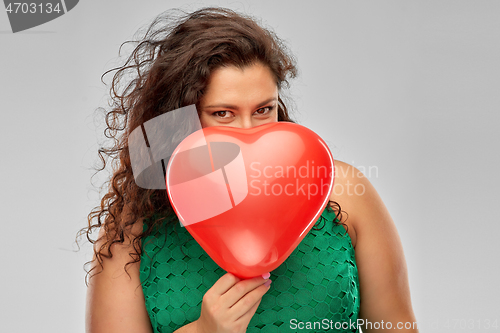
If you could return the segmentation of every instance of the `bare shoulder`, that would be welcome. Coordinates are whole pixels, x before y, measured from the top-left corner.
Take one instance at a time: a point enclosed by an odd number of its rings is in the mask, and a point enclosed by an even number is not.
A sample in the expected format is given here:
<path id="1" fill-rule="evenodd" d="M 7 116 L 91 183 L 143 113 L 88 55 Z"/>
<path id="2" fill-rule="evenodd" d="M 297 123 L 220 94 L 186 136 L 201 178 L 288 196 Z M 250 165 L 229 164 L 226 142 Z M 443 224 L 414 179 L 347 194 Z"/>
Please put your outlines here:
<path id="1" fill-rule="evenodd" d="M 122 271 L 124 265 L 132 260 L 131 256 L 136 252 L 133 244 L 134 239 L 142 234 L 143 226 L 143 219 L 137 219 L 134 223 L 126 228 L 124 232 L 124 241 L 113 243 L 109 249 L 109 251 L 107 246 L 101 250 L 104 256 L 109 256 L 111 251 L 111 258 L 107 258 L 103 257 L 102 267 L 96 267 L 96 269 L 106 269 L 106 274 L 110 274 L 110 271 Z M 100 249 L 104 244 L 110 240 L 116 240 L 117 236 L 109 231 L 108 232 L 104 226 L 102 226 L 99 231 L 97 242 L 94 245 L 94 249 Z M 122 223 L 129 222 L 130 219 L 129 210 L 125 207 L 120 217 Z M 126 267 L 130 267 L 133 269 L 138 268 L 133 265 L 129 265 Z M 96 261 L 93 265 L 100 266 Z"/>
<path id="2" fill-rule="evenodd" d="M 342 161 L 334 160 L 335 174 L 334 186 L 329 200 L 337 202 L 346 214 L 341 221 L 348 226 L 348 230 L 353 246 L 356 247 L 359 231 L 364 228 L 363 223 L 369 223 L 369 220 L 363 218 L 361 212 L 374 206 L 382 204 L 381 200 L 376 202 L 372 201 L 379 196 L 376 191 L 364 174 L 357 168 Z"/>
<path id="3" fill-rule="evenodd" d="M 357 239 L 356 231 L 352 221 L 351 215 L 354 204 L 350 195 L 352 188 L 353 178 L 352 174 L 355 173 L 355 168 L 345 162 L 334 160 L 334 186 L 329 199 L 338 203 L 344 213 L 341 222 L 345 225 L 348 233 L 351 239 L 351 242 L 354 248 L 356 247 Z"/>
<path id="4" fill-rule="evenodd" d="M 124 234 L 124 241 L 112 244 L 108 252 L 108 248 L 103 248 L 102 253 L 107 256 L 112 255 L 111 258 L 103 258 L 103 265 L 107 268 L 115 270 L 116 269 L 120 270 L 121 264 L 127 264 L 131 259 L 130 255 L 136 252 L 135 251 L 133 240 L 141 234 L 143 227 L 143 221 L 139 218 Z M 104 226 L 100 228 L 97 241 L 94 245 L 94 249 L 99 249 L 105 244 L 107 240 L 116 239 L 115 235 L 108 234 Z"/>
<path id="5" fill-rule="evenodd" d="M 87 293 L 86 324 L 86 332 L 98 333 L 103 332 L 151 332 L 151 326 L 145 304 L 140 278 L 140 261 L 130 264 L 132 256 L 136 253 L 132 242 L 142 231 L 143 221 L 138 219 L 126 233 L 125 242 L 113 244 L 110 249 L 112 258 L 102 258 L 102 266 L 95 260 L 91 266 L 95 268 L 90 275 Z M 104 244 L 104 240 L 112 235 L 106 235 L 105 229 L 101 228 L 99 234 L 99 241 L 94 245 L 97 250 Z M 109 255 L 108 250 L 102 252 Z"/>
<path id="6" fill-rule="evenodd" d="M 365 229 L 377 216 L 392 221 L 384 204 L 377 191 L 361 170 L 345 162 L 335 160 L 335 178 L 334 187 L 330 199 L 338 202 L 349 215 L 351 222 L 359 234 L 360 229 Z"/>

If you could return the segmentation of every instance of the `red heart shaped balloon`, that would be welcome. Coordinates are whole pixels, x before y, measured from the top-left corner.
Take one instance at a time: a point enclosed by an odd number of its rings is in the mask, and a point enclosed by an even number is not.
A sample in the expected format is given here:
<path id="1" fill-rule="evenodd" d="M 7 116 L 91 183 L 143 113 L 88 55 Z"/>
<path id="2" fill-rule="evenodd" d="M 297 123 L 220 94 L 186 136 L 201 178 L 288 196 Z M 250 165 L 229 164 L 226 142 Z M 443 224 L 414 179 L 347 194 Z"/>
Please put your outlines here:
<path id="1" fill-rule="evenodd" d="M 276 269 L 291 253 L 316 222 L 329 199 L 334 179 L 333 157 L 325 142 L 314 132 L 300 125 L 287 122 L 277 122 L 247 129 L 228 127 L 208 127 L 192 134 L 181 142 L 174 152 L 167 167 L 166 183 L 170 200 L 181 222 L 212 259 L 224 270 L 242 278 L 250 278 Z"/>

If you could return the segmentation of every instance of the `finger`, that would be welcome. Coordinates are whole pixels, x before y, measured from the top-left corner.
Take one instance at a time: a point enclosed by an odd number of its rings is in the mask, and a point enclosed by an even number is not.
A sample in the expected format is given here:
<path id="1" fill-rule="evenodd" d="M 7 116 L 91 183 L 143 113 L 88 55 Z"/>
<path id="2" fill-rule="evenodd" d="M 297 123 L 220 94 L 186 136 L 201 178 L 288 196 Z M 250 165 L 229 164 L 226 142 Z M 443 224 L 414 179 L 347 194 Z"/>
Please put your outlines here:
<path id="1" fill-rule="evenodd" d="M 210 289 L 212 293 L 218 297 L 219 297 L 224 294 L 229 290 L 237 283 L 241 281 L 241 280 L 232 274 L 231 273 L 227 273 L 221 277 Z"/>
<path id="2" fill-rule="evenodd" d="M 265 284 L 259 286 L 245 295 L 232 306 L 229 310 L 230 316 L 236 319 L 242 316 L 255 306 L 255 304 L 260 303 L 263 296 L 269 289 L 269 285 L 272 280 L 268 280 Z"/>
<path id="3" fill-rule="evenodd" d="M 221 296 L 221 300 L 229 307 L 233 306 L 236 303 L 244 296 L 251 291 L 259 287 L 269 280 L 262 277 L 257 277 L 255 278 L 243 280 L 237 283 L 230 289 L 226 293 Z"/>
<path id="4" fill-rule="evenodd" d="M 249 326 L 248 325 L 248 324 L 253 317 L 260 304 L 262 299 L 260 298 L 248 311 L 243 314 L 236 320 L 235 319 L 235 323 L 240 323 L 243 325 Z"/>

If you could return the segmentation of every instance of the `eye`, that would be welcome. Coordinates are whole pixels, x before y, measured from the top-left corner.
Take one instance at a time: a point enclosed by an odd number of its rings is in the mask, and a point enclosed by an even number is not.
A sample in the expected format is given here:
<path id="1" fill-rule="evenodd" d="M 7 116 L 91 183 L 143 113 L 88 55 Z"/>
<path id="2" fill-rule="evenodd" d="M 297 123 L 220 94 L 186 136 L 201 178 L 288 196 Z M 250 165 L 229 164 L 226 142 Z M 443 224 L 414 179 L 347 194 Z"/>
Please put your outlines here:
<path id="1" fill-rule="evenodd" d="M 218 118 L 225 119 L 227 119 L 231 117 L 231 112 L 229 111 L 217 111 L 213 113 L 212 114 L 212 115 Z"/>
<path id="2" fill-rule="evenodd" d="M 265 115 L 273 111 L 275 107 L 275 105 L 271 105 L 273 106 L 268 106 L 258 109 L 255 113 L 255 114 L 260 115 Z"/>

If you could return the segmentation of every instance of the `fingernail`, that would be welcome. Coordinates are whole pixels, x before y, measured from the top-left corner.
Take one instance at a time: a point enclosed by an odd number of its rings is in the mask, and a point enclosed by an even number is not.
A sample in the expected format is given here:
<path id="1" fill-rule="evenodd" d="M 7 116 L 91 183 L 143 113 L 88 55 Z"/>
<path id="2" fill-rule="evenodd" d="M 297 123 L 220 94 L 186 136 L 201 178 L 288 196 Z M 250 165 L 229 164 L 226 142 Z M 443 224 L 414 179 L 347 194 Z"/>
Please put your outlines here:
<path id="1" fill-rule="evenodd" d="M 269 279 L 270 275 L 269 271 L 268 273 L 261 274 L 263 275 L 261 276 L 265 279 Z"/>
<path id="2" fill-rule="evenodd" d="M 264 284 L 264 286 L 269 287 L 272 281 L 271 280 L 267 280 Z"/>

